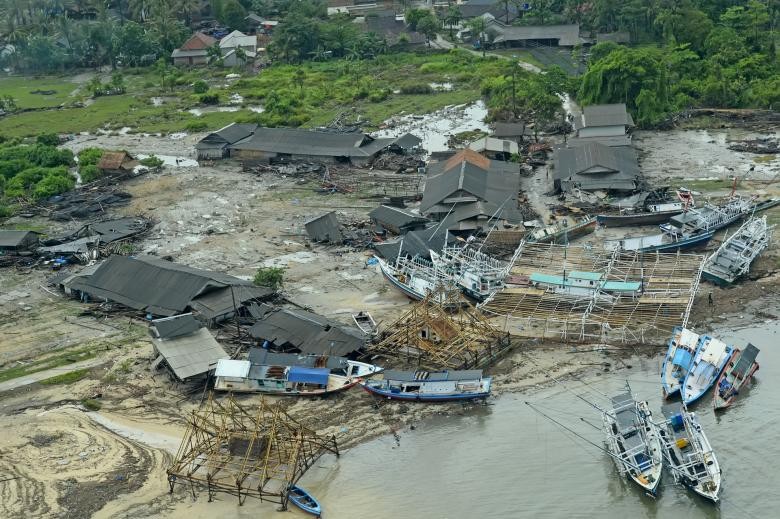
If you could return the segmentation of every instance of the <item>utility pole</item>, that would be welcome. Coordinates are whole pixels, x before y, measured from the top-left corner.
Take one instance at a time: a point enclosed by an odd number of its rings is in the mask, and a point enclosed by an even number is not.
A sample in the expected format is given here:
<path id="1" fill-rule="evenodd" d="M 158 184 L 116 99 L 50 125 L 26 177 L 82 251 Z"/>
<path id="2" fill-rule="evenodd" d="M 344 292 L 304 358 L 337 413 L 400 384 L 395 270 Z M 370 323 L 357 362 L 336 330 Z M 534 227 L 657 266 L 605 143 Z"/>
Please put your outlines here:
<path id="1" fill-rule="evenodd" d="M 512 71 L 512 101 L 513 115 L 514 119 L 517 119 L 516 98 L 516 76 L 517 62 L 518 58 L 517 55 L 512 55 L 512 64 L 513 62 Z"/>

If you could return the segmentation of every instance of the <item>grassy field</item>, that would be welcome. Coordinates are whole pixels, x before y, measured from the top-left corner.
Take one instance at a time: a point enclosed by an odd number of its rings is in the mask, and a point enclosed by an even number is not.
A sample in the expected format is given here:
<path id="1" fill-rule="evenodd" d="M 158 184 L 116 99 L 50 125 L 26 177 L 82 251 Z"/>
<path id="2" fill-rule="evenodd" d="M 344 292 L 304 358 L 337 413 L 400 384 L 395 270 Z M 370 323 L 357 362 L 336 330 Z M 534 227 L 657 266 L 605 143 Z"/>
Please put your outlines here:
<path id="1" fill-rule="evenodd" d="M 38 383 L 45 385 L 50 385 L 69 384 L 85 378 L 89 373 L 90 369 L 86 368 L 69 372 L 42 380 Z"/>
<path id="2" fill-rule="evenodd" d="M 11 78 L 0 79 L 0 90 L 15 98 L 20 108 L 40 109 L 57 107 L 65 103 L 66 108 L 23 112 L 0 118 L 0 135 L 8 137 L 27 137 L 46 132 L 71 133 L 128 127 L 137 132 L 172 132 L 216 129 L 232 122 L 255 122 L 262 125 L 311 127 L 326 124 L 342 112 L 348 112 L 351 120 L 367 121 L 375 127 L 388 118 L 399 113 L 427 113 L 449 105 L 466 103 L 480 99 L 480 84 L 485 78 L 509 72 L 510 65 L 507 60 L 494 56 L 485 59 L 465 51 L 404 53 L 383 55 L 374 60 L 310 62 L 297 66 L 274 66 L 230 83 L 224 78 L 231 70 L 206 68 L 179 72 L 172 88 L 161 89 L 159 76 L 151 69 L 123 71 L 128 92 L 123 95 L 100 97 L 82 107 L 73 107 L 74 103 L 87 101 L 86 92 L 71 95 L 78 85 L 67 78 L 57 77 L 39 79 Z M 219 96 L 219 105 L 226 105 L 233 93 L 244 97 L 242 109 L 237 112 L 212 112 L 196 117 L 186 111 L 201 105 L 199 95 L 193 93 L 191 84 L 200 78 L 209 83 L 210 93 Z M 452 91 L 431 91 L 430 83 L 452 83 Z M 56 91 L 52 96 L 41 96 L 28 93 L 36 89 Z M 267 110 L 260 114 L 250 111 L 247 107 L 260 104 Z M 151 101 L 155 97 L 165 97 L 165 102 L 158 106 Z"/>

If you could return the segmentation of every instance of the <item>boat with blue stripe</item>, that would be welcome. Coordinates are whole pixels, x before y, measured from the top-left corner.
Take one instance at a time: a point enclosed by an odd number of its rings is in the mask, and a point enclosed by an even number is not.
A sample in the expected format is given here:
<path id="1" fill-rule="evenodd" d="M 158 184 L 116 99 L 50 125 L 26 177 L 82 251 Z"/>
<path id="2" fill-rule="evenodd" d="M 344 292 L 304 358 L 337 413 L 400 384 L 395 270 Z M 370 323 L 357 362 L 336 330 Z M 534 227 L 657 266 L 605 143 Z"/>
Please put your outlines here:
<path id="1" fill-rule="evenodd" d="M 288 492 L 289 501 L 302 510 L 317 517 L 321 517 L 322 511 L 320 503 L 306 490 L 298 486 L 292 486 Z"/>
<path id="2" fill-rule="evenodd" d="M 628 251 L 635 251 L 644 253 L 663 252 L 674 252 L 680 250 L 688 250 L 706 246 L 713 237 L 715 231 L 708 231 L 700 234 L 685 236 L 677 234 L 664 232 L 659 234 L 636 237 L 628 237 L 618 240 L 607 240 L 606 247 L 613 250 L 617 248 Z"/>
<path id="3" fill-rule="evenodd" d="M 669 347 L 662 366 L 661 375 L 662 386 L 665 399 L 679 393 L 684 380 L 688 373 L 699 346 L 700 340 L 700 336 L 692 331 L 681 327 L 675 327 L 672 336 L 669 341 Z"/>
<path id="4" fill-rule="evenodd" d="M 734 348 L 719 339 L 705 335 L 699 340 L 699 346 L 690 368 L 685 378 L 681 392 L 684 405 L 689 406 L 700 398 L 714 385 L 724 368 L 731 358 Z"/>
<path id="5" fill-rule="evenodd" d="M 360 382 L 363 389 L 377 396 L 398 400 L 427 402 L 484 399 L 490 395 L 492 377 L 483 377 L 482 370 L 445 371 L 439 372 L 417 371 L 404 371 L 386 370 L 384 374 L 384 379 L 379 380 L 373 379 Z"/>

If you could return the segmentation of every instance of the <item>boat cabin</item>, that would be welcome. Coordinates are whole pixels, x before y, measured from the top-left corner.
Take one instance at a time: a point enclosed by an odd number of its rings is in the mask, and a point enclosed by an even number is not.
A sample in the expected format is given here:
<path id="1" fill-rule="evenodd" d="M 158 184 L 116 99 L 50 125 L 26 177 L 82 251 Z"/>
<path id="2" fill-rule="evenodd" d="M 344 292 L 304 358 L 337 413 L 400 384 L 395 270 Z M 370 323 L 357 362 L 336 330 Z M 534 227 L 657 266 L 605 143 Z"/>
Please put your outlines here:
<path id="1" fill-rule="evenodd" d="M 562 276 L 539 273 L 532 273 L 529 279 L 532 284 L 538 288 L 548 288 L 558 293 L 565 293 L 573 295 L 588 295 L 598 290 L 616 295 L 626 295 L 635 296 L 641 292 L 641 282 L 604 280 L 603 273 L 572 271 Z"/>
<path id="2" fill-rule="evenodd" d="M 387 370 L 385 374 L 385 386 L 393 393 L 418 393 L 431 395 L 452 393 L 456 391 L 475 391 L 479 389 L 482 378 L 482 370 L 470 370 L 435 372 L 419 371 L 397 371 Z"/>

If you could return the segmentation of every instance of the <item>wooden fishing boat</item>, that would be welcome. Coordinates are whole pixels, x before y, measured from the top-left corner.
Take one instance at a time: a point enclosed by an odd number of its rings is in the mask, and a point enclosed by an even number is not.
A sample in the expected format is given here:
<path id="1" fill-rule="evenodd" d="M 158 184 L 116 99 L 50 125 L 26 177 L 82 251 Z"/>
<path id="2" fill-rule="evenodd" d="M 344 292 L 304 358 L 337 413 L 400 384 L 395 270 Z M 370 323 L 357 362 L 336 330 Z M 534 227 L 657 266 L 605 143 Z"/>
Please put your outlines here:
<path id="1" fill-rule="evenodd" d="M 755 361 L 760 349 L 749 343 L 743 351 L 735 348 L 731 359 L 721 375 L 716 385 L 716 390 L 714 396 L 714 406 L 715 410 L 723 409 L 731 405 L 744 385 L 749 384 L 755 372 L 759 369 L 759 364 Z"/>
<path id="2" fill-rule="evenodd" d="M 261 347 L 252 347 L 249 351 L 248 359 L 252 365 L 299 366 L 317 368 L 328 368 L 332 374 L 344 376 L 350 378 L 365 378 L 380 372 L 384 369 L 375 365 L 353 360 L 340 356 L 273 352 Z"/>
<path id="3" fill-rule="evenodd" d="M 700 398 L 713 386 L 724 367 L 732 356 L 733 347 L 718 339 L 706 335 L 701 337 L 699 346 L 690 368 L 685 378 L 681 391 L 682 399 L 686 406 L 690 405 Z"/>
<path id="4" fill-rule="evenodd" d="M 382 381 L 374 379 L 361 382 L 363 389 L 374 395 L 391 399 L 411 401 L 430 402 L 483 399 L 489 397 L 492 378 L 482 376 L 482 370 L 447 371 L 439 372 L 415 371 L 396 371 L 386 370 Z"/>
<path id="5" fill-rule="evenodd" d="M 262 393 L 291 396 L 322 396 L 346 390 L 356 385 L 361 379 L 333 374 L 329 368 L 315 368 L 304 366 L 263 365 L 251 364 L 250 361 L 222 359 L 216 365 L 214 391 L 227 391 L 237 393 Z"/>
<path id="6" fill-rule="evenodd" d="M 568 220 L 564 220 L 550 226 L 533 231 L 526 237 L 526 241 L 530 243 L 567 243 L 573 239 L 590 233 L 595 230 L 598 220 L 594 217 L 587 217 L 570 224 Z"/>
<path id="7" fill-rule="evenodd" d="M 672 252 L 680 250 L 687 250 L 706 246 L 714 235 L 714 231 L 711 231 L 689 236 L 683 236 L 679 234 L 665 232 L 653 235 L 634 237 L 628 237 L 618 240 L 609 240 L 605 242 L 606 248 L 613 250 L 617 248 L 628 251 L 636 251 L 645 253 L 662 252 Z"/>
<path id="8" fill-rule="evenodd" d="M 668 398 L 679 393 L 683 382 L 688 373 L 694 357 L 698 349 L 700 336 L 690 330 L 680 327 L 675 327 L 671 338 L 669 341 L 669 347 L 662 366 L 661 377 L 664 398 Z"/>
<path id="9" fill-rule="evenodd" d="M 646 212 L 632 213 L 624 213 L 616 215 L 597 215 L 597 221 L 599 225 L 608 228 L 626 226 L 632 226 L 653 225 L 668 222 L 670 218 L 683 212 L 685 205 L 681 202 L 669 202 L 649 205 Z"/>
<path id="10" fill-rule="evenodd" d="M 660 434 L 652 421 L 652 415 L 646 402 L 636 402 L 628 387 L 628 391 L 612 398 L 612 409 L 602 412 L 607 448 L 611 453 L 620 474 L 626 476 L 650 494 L 655 494 L 661 479 L 663 462 Z"/>
<path id="11" fill-rule="evenodd" d="M 440 254 L 430 250 L 432 262 L 436 269 L 447 277 L 466 295 L 478 301 L 483 301 L 499 290 L 503 288 L 508 266 L 502 262 L 467 245 L 462 247 L 458 246 L 445 247 Z"/>
<path id="12" fill-rule="evenodd" d="M 720 248 L 706 260 L 702 273 L 703 278 L 722 286 L 730 285 L 749 272 L 751 263 L 758 255 L 769 246 L 772 225 L 768 227 L 766 216 L 759 218 L 751 218 L 740 227 L 737 231 L 724 241 Z"/>
<path id="13" fill-rule="evenodd" d="M 298 486 L 292 486 L 288 492 L 289 501 L 302 510 L 317 517 L 321 517 L 322 511 L 320 503 L 306 490 Z"/>
<path id="14" fill-rule="evenodd" d="M 354 321 L 359 328 L 367 335 L 372 336 L 377 333 L 377 324 L 369 312 L 361 311 L 356 314 L 352 315 Z"/>
<path id="15" fill-rule="evenodd" d="M 752 200 L 733 195 L 720 205 L 705 204 L 702 208 L 690 209 L 676 216 L 670 218 L 669 223 L 660 226 L 663 231 L 669 233 L 675 233 L 685 236 L 692 236 L 707 232 L 713 232 L 729 226 L 738 220 L 747 216 L 753 211 L 754 206 Z"/>
<path id="16" fill-rule="evenodd" d="M 665 458 L 672 472 L 675 482 L 714 502 L 718 502 L 721 485 L 721 471 L 715 454 L 705 434 L 694 413 L 687 411 L 680 403 L 663 406 L 662 411 L 667 420 L 659 428 Z"/>
<path id="17" fill-rule="evenodd" d="M 409 259 L 403 258 L 399 258 L 391 264 L 377 257 L 382 275 L 395 287 L 408 297 L 415 300 L 422 300 L 431 292 L 435 290 L 437 286 L 435 269 L 432 263 L 426 260 L 419 258 Z"/>

